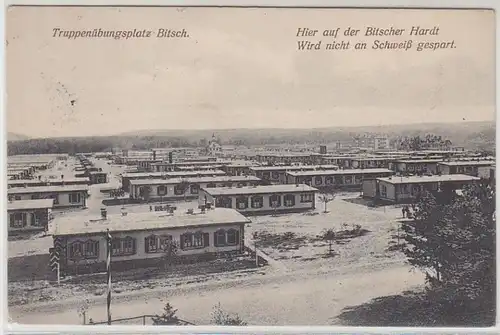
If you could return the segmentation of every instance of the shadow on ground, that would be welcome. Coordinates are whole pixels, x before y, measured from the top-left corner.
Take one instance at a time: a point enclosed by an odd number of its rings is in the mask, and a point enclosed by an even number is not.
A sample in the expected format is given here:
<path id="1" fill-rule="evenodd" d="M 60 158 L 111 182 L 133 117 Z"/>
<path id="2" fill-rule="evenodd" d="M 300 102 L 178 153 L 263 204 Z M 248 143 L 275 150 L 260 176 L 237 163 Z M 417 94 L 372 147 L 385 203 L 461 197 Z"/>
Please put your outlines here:
<path id="1" fill-rule="evenodd" d="M 337 316 L 333 322 L 334 325 L 355 326 L 401 327 L 490 327 L 495 325 L 495 311 L 480 311 L 477 309 L 466 311 L 452 311 L 444 309 L 440 310 L 437 303 L 432 301 L 422 292 L 413 292 L 407 291 L 399 295 L 395 295 L 376 298 L 367 303 L 360 305 L 346 308 Z"/>

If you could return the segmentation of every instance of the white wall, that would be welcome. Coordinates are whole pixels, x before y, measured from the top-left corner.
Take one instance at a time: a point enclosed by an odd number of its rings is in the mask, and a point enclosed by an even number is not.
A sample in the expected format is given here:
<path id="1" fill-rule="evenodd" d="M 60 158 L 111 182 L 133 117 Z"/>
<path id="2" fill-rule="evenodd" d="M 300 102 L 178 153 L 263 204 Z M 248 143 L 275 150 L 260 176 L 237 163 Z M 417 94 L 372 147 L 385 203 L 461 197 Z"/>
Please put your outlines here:
<path id="1" fill-rule="evenodd" d="M 120 238 L 131 237 L 136 239 L 136 252 L 134 255 L 120 256 L 113 256 L 112 261 L 123 261 L 158 258 L 164 256 L 164 253 L 147 253 L 145 247 L 145 238 L 151 235 L 171 235 L 173 240 L 180 245 L 180 236 L 185 233 L 190 232 L 200 232 L 209 234 L 209 247 L 187 250 L 178 249 L 177 255 L 181 256 L 192 255 L 198 255 L 208 253 L 224 252 L 237 251 L 241 249 L 241 241 L 236 245 L 232 246 L 218 247 L 214 247 L 214 232 L 221 228 L 226 230 L 230 229 L 234 229 L 240 232 L 240 241 L 242 237 L 242 224 L 237 224 L 231 225 L 215 225 L 206 227 L 189 229 L 189 227 L 181 228 L 157 230 L 122 232 L 110 233 L 113 238 Z M 99 241 L 99 255 L 98 259 L 82 260 L 78 263 L 84 264 L 104 262 L 107 256 L 105 233 L 101 235 L 97 235 L 86 237 L 69 237 L 67 243 L 67 249 L 69 253 L 69 246 L 72 242 L 79 241 L 84 242 L 89 239 Z M 76 263 L 68 259 L 68 264 L 72 264 Z"/>
<path id="2" fill-rule="evenodd" d="M 162 197 L 166 197 L 170 198 L 175 197 L 182 199 L 186 196 L 198 196 L 198 193 L 192 193 L 190 187 L 186 188 L 185 194 L 178 195 L 174 193 L 175 184 L 167 184 L 163 185 L 150 185 L 151 188 L 150 199 L 157 199 Z M 148 186 L 148 185 L 131 185 L 130 188 L 130 196 L 135 199 L 140 199 L 140 188 Z M 236 187 L 239 183 L 246 184 L 241 186 L 248 186 L 257 184 L 257 181 L 244 181 L 240 182 L 232 182 L 232 187 Z M 167 193 L 161 196 L 158 192 L 158 187 L 163 186 L 166 188 Z M 209 183 L 196 183 L 193 185 L 198 185 L 199 189 L 206 188 Z M 220 182 L 212 183 L 219 187 L 224 187 L 229 181 L 227 182 Z"/>
<path id="3" fill-rule="evenodd" d="M 41 194 L 40 198 L 50 198 L 48 194 L 52 194 L 57 195 L 58 203 L 54 202 L 53 208 L 76 207 L 84 207 L 86 204 L 87 192 L 58 192 L 56 193 L 32 193 L 20 194 L 12 195 L 13 200 L 31 200 L 33 195 L 37 194 Z M 76 203 L 70 203 L 70 197 L 69 199 L 71 193 L 80 193 L 80 202 Z"/>
<path id="4" fill-rule="evenodd" d="M 377 194 L 376 187 L 377 187 L 377 183 L 376 179 L 373 179 L 369 180 L 364 180 L 363 182 L 363 186 L 362 193 L 363 191 L 363 196 L 373 198 L 375 198 Z"/>
<path id="5" fill-rule="evenodd" d="M 241 197 L 240 195 L 232 195 L 227 197 L 232 199 L 232 208 L 241 212 L 250 213 L 254 212 L 255 213 L 266 211 L 274 211 L 275 209 L 270 205 L 269 200 L 272 194 L 254 194 L 252 195 L 247 195 L 248 205 L 246 209 L 240 209 L 237 205 L 237 199 Z M 309 202 L 301 202 L 301 194 L 314 194 L 313 199 L 316 197 L 314 192 L 300 192 L 292 193 L 286 193 L 293 195 L 295 199 L 295 205 L 290 207 L 284 205 L 284 195 L 280 195 L 281 197 L 281 202 L 280 206 L 276 208 L 277 212 L 282 211 L 294 209 L 313 209 L 315 206 L 315 201 Z M 251 208 L 251 198 L 255 195 L 262 196 L 263 200 L 263 206 L 260 208 Z M 209 202 L 216 206 L 216 200 L 212 195 L 207 194 L 207 202 Z M 199 200 L 199 204 L 202 205 L 204 204 L 205 193 L 200 194 Z"/>

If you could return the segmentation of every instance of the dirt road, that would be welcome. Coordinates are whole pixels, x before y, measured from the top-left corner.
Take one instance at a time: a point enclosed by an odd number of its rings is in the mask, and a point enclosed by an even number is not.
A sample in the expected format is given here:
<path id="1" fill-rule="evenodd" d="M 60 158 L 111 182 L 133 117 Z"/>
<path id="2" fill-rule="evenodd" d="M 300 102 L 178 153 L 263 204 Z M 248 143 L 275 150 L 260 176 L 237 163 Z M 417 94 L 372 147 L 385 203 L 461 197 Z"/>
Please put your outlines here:
<path id="1" fill-rule="evenodd" d="M 357 305 L 378 297 L 399 293 L 413 286 L 423 284 L 423 276 L 419 273 L 410 272 L 408 266 L 396 263 L 385 262 L 362 267 L 354 267 L 324 272 L 311 273 L 303 272 L 285 273 L 267 277 L 244 279 L 228 282 L 211 283 L 167 291 L 148 291 L 133 295 L 114 295 L 112 310 L 113 318 L 130 317 L 142 314 L 155 314 L 161 312 L 166 297 L 177 310 L 180 317 L 198 324 L 209 324 L 213 306 L 220 302 L 222 309 L 239 314 L 248 324 L 261 325 L 328 325 L 345 307 Z M 15 322 L 34 324 L 50 324 L 54 323 L 77 324 L 82 322 L 76 311 L 76 300 L 35 306 L 22 306 L 9 308 L 10 315 Z M 99 297 L 90 307 L 88 316 L 96 322 L 106 319 L 105 299 Z"/>

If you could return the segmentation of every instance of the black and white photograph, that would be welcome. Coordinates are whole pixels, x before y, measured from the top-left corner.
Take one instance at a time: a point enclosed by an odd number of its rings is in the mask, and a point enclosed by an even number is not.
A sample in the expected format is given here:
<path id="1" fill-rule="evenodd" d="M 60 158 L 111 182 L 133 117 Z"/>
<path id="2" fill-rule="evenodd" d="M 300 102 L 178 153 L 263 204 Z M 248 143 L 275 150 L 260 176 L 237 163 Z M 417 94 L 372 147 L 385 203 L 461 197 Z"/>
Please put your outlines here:
<path id="1" fill-rule="evenodd" d="M 10 325 L 58 325 L 87 326 L 92 333 L 100 326 L 269 326 L 406 327 L 494 327 L 496 323 L 496 55 L 496 13 L 490 9 L 226 7 L 11 6 L 6 9 L 5 39 L 6 77 L 5 238 L 7 242 L 8 312 Z"/>

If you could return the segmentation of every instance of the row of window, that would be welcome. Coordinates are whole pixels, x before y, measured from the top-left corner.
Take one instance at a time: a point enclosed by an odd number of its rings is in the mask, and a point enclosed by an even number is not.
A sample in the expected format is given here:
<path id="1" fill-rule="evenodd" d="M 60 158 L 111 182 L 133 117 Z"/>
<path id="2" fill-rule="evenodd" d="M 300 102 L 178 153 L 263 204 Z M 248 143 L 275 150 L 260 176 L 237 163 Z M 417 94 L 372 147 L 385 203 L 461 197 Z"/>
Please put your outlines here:
<path id="1" fill-rule="evenodd" d="M 43 199 L 53 199 L 55 205 L 59 205 L 59 195 L 57 194 L 50 194 L 46 195 L 42 194 L 32 194 L 31 197 L 32 200 Z M 69 203 L 72 204 L 78 204 L 82 202 L 82 194 L 80 193 L 69 193 Z M 22 198 L 19 194 L 14 196 L 10 196 L 9 199 L 12 200 L 22 200 Z"/>
<path id="2" fill-rule="evenodd" d="M 189 193 L 194 195 L 199 194 L 200 186 L 197 184 L 192 184 L 188 186 L 176 185 L 174 187 L 174 194 L 179 196 L 186 194 L 186 191 L 189 190 Z M 156 194 L 159 196 L 166 196 L 168 193 L 168 187 L 163 185 L 157 187 L 157 191 Z M 145 187 L 141 187 L 139 190 L 139 196 L 143 197 L 146 196 L 146 192 L 147 192 Z M 223 183 L 218 186 L 222 187 L 232 187 L 234 183 L 230 182 L 226 182 L 228 183 Z M 245 182 L 241 182 L 239 183 L 235 183 L 237 187 L 241 187 L 249 185 Z M 206 187 L 209 188 L 213 188 L 217 187 L 217 184 L 213 183 L 208 183 Z"/>
<path id="3" fill-rule="evenodd" d="M 145 238 L 144 249 L 145 253 L 165 253 L 173 250 L 179 246 L 181 250 L 186 250 L 201 249 L 209 246 L 209 233 L 197 232 L 192 233 L 185 233 L 180 236 L 179 244 L 173 240 L 172 235 L 151 235 Z M 99 258 L 99 241 L 90 239 L 86 241 L 75 241 L 69 245 L 69 258 L 73 260 Z M 137 239 L 129 236 L 124 238 L 113 239 L 111 243 L 111 256 L 129 256 L 137 253 Z M 225 230 L 221 229 L 214 232 L 214 247 L 234 246 L 239 244 L 240 235 L 238 230 L 234 229 Z"/>
<path id="4" fill-rule="evenodd" d="M 250 207 L 254 209 L 262 208 L 264 205 L 264 200 L 263 196 L 250 196 L 252 197 L 241 196 L 234 199 L 236 203 L 236 209 L 243 210 L 248 208 L 250 203 Z M 269 197 L 268 201 L 269 207 L 273 208 L 277 208 L 283 205 L 286 207 L 291 207 L 295 206 L 296 202 L 296 196 L 293 194 L 280 195 L 274 194 Z M 217 197 L 216 200 L 216 207 L 233 208 L 233 198 L 229 197 Z M 303 203 L 314 202 L 314 193 L 305 193 L 300 195 L 300 202 Z"/>
<path id="5" fill-rule="evenodd" d="M 332 176 L 315 176 L 314 179 L 311 177 L 307 177 L 297 178 L 297 182 L 303 184 L 312 185 L 314 180 L 314 185 L 357 185 L 361 184 L 363 180 L 363 176 L 358 174 L 354 175 Z M 375 174 L 369 176 L 372 178 L 386 177 L 386 174 Z"/>
<path id="6" fill-rule="evenodd" d="M 29 216 L 30 225 L 35 227 L 39 227 L 43 226 L 42 221 L 39 216 L 34 213 L 23 213 L 19 212 L 17 213 L 13 213 L 9 214 L 9 226 L 12 228 L 23 228 L 27 226 L 28 224 L 28 218 Z"/>

